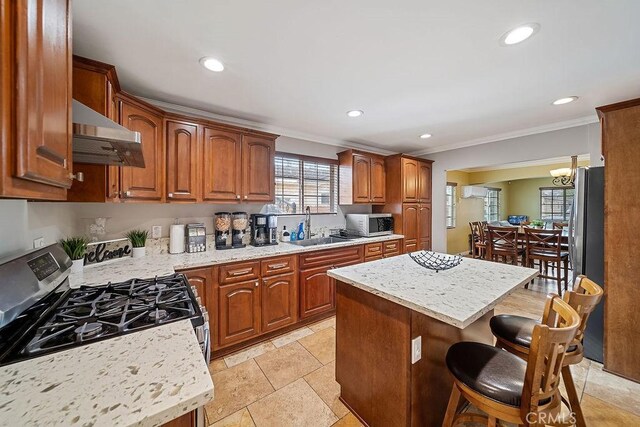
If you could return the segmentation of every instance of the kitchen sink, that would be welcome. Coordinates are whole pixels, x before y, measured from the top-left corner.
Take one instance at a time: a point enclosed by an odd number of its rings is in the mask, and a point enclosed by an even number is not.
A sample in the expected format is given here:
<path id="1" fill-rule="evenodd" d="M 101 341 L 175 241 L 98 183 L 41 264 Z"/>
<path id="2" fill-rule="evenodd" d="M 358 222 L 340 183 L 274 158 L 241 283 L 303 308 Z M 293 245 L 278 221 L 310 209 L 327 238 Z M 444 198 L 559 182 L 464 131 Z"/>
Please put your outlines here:
<path id="1" fill-rule="evenodd" d="M 295 245 L 304 247 L 320 245 L 340 243 L 349 241 L 354 239 L 334 236 L 329 237 L 314 238 L 297 241 L 288 242 Z"/>

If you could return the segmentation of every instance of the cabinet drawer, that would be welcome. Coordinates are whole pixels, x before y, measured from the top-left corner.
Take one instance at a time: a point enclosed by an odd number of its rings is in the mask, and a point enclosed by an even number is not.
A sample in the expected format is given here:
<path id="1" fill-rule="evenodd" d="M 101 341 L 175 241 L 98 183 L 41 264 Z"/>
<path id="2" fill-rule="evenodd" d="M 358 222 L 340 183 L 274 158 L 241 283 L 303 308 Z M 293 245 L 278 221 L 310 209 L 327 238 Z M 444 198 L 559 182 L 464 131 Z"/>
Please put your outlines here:
<path id="1" fill-rule="evenodd" d="M 337 264 L 356 263 L 363 260 L 363 249 L 362 245 L 355 246 L 341 249 L 318 251 L 300 255 L 299 262 L 299 267 L 301 270 L 309 268 L 320 267 L 330 267 Z"/>
<path id="2" fill-rule="evenodd" d="M 398 240 L 396 240 L 392 241 L 384 242 L 383 249 L 384 254 L 391 253 L 399 252 L 400 250 L 400 244 Z"/>
<path id="3" fill-rule="evenodd" d="M 364 253 L 364 257 L 367 258 L 382 255 L 383 247 L 382 242 L 377 242 L 379 243 L 374 243 L 366 244 L 365 246 Z"/>
<path id="4" fill-rule="evenodd" d="M 262 276 L 270 276 L 292 272 L 295 270 L 295 255 L 290 257 L 282 257 L 261 261 L 261 272 Z"/>
<path id="5" fill-rule="evenodd" d="M 259 278 L 260 272 L 260 264 L 259 260 L 254 262 L 247 262 L 224 265 L 219 268 L 219 281 L 220 285 L 245 281 Z"/>
<path id="6" fill-rule="evenodd" d="M 386 255 L 378 254 L 380 255 L 376 255 L 368 257 L 365 258 L 365 262 L 380 260 L 387 256 Z"/>
<path id="7" fill-rule="evenodd" d="M 383 257 L 386 258 L 387 258 L 400 255 L 400 254 L 399 250 L 398 252 L 390 252 L 384 253 Z"/>

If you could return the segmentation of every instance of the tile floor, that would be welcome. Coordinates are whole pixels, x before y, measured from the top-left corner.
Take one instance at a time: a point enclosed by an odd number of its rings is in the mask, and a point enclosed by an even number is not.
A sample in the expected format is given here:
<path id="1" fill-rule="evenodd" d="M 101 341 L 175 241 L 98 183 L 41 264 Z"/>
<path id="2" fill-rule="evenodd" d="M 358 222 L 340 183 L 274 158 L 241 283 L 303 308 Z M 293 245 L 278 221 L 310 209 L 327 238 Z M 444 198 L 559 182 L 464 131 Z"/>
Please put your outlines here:
<path id="1" fill-rule="evenodd" d="M 334 380 L 335 364 L 335 318 L 331 318 L 294 331 L 224 358 L 212 361 L 209 368 L 215 385 L 215 399 L 206 406 L 207 417 L 211 426 L 273 427 L 302 426 L 307 427 L 336 426 L 349 427 L 362 425 L 339 400 L 339 384 Z M 585 360 L 581 364 L 572 368 L 577 388 L 582 400 L 582 407 L 588 426 L 640 426 L 640 385 L 604 372 L 601 364 Z M 528 289 L 522 289 L 517 291 L 495 308 L 496 313 L 514 313 L 535 318 L 540 317 L 546 293 L 555 291 L 555 283 L 546 281 L 538 281 Z"/>

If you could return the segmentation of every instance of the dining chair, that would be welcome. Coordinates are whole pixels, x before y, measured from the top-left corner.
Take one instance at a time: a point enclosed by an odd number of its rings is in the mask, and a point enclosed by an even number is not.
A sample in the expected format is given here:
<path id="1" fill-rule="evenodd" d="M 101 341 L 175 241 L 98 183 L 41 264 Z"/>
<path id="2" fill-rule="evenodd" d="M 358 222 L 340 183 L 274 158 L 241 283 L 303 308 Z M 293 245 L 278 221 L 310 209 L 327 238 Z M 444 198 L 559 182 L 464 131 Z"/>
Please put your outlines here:
<path id="1" fill-rule="evenodd" d="M 549 295 L 546 300 L 544 315 L 542 322 L 533 326 L 527 361 L 503 349 L 486 344 L 474 342 L 458 342 L 450 347 L 446 356 L 446 364 L 453 377 L 453 386 L 442 427 L 450 427 L 459 422 L 476 422 L 495 427 L 498 420 L 525 426 L 542 426 L 560 416 L 562 400 L 559 390 L 561 371 L 566 352 L 576 336 L 581 320 L 579 314 L 566 302 L 556 295 Z M 457 413 L 462 397 L 487 415 L 464 412 Z"/>
<path id="2" fill-rule="evenodd" d="M 525 262 L 525 252 L 519 241 L 519 232 L 518 227 L 502 227 L 489 225 L 487 228 L 487 259 L 494 261 L 498 261 L 517 265 L 520 258 L 523 266 Z"/>
<path id="3" fill-rule="evenodd" d="M 565 384 L 571 410 L 575 415 L 576 427 L 585 427 L 585 421 L 580 405 L 580 401 L 569 366 L 579 364 L 584 358 L 583 338 L 585 329 L 591 313 L 603 298 L 603 288 L 582 274 L 576 280 L 573 290 L 565 293 L 563 300 L 575 310 L 580 317 L 581 321 L 574 339 L 567 349 L 561 370 L 562 378 Z M 496 338 L 496 347 L 504 349 L 526 360 L 529 356 L 532 340 L 532 331 L 539 322 L 526 317 L 506 314 L 502 314 L 491 317 L 490 326 L 493 334 Z M 548 317 L 546 310 L 542 318 Z"/>
<path id="4" fill-rule="evenodd" d="M 484 229 L 480 221 L 473 222 L 468 222 L 471 229 L 472 241 L 472 258 L 484 258 L 486 250 L 486 245 Z"/>
<path id="5" fill-rule="evenodd" d="M 566 227 L 568 227 L 568 223 L 564 222 L 553 222 L 553 229 L 556 230 L 562 230 Z"/>
<path id="6" fill-rule="evenodd" d="M 567 290 L 568 286 L 568 276 L 569 252 L 562 249 L 562 230 L 542 230 L 525 228 L 525 265 L 529 267 L 533 268 L 536 260 L 540 263 L 539 268 L 541 273 L 539 277 L 557 281 L 558 294 L 562 295 L 562 281 L 564 280 L 564 289 Z M 548 270 L 550 264 L 553 268 L 555 275 L 549 275 Z M 542 275 L 542 268 L 543 264 L 545 272 Z M 563 268 L 564 274 L 563 278 L 561 268 Z M 527 283 L 524 288 L 529 288 Z"/>

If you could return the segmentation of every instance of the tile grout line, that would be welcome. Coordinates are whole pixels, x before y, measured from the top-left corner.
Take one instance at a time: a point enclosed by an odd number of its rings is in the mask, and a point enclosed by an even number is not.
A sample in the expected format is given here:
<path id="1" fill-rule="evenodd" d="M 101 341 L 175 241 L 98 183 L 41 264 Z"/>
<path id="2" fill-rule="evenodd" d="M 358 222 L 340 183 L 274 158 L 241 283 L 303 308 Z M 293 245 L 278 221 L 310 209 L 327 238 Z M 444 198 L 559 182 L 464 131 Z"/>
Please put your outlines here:
<path id="1" fill-rule="evenodd" d="M 341 419 L 333 410 L 321 397 L 312 386 L 308 382 L 304 376 L 301 379 L 305 382 L 312 391 L 320 400 L 327 408 L 336 418 L 336 420 L 332 425 L 341 420 Z"/>

